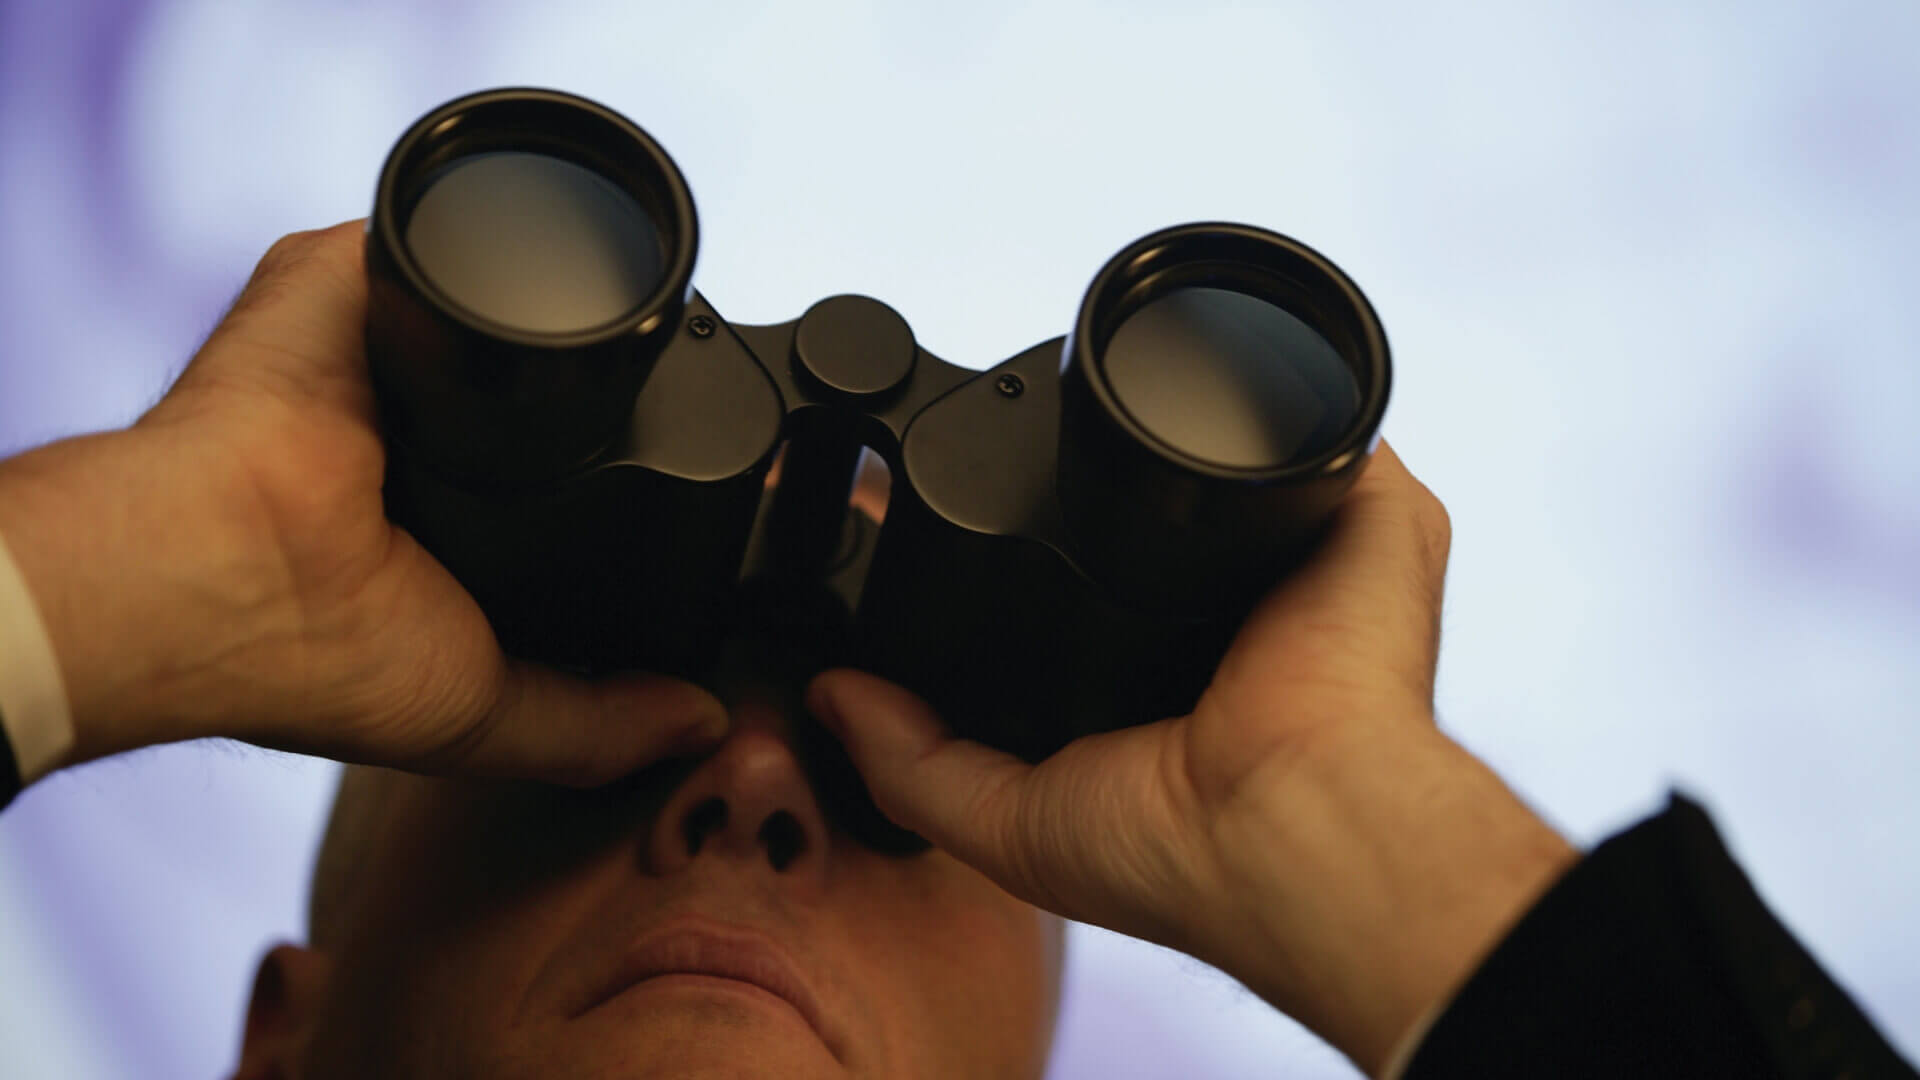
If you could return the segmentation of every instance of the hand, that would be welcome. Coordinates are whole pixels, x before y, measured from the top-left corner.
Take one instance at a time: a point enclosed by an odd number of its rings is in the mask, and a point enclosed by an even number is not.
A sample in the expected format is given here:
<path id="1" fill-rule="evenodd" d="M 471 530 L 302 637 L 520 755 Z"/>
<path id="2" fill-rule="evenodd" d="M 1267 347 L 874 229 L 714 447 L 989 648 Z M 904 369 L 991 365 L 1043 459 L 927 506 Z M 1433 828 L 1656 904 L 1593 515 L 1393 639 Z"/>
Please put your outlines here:
<path id="1" fill-rule="evenodd" d="M 1575 856 L 1484 767 L 1433 727 L 1432 698 L 1449 527 L 1444 508 L 1383 442 L 1310 561 L 1276 588 L 1249 617 L 1190 715 L 1079 739 L 1038 765 L 950 736 L 926 705 L 899 687 L 855 671 L 826 672 L 811 685 L 808 705 L 847 745 L 882 811 L 988 875 L 1013 894 L 1059 914 L 1174 947 L 1222 967 L 1373 1072 L 1421 1015 L 1445 999 L 1511 923 Z"/>
<path id="2" fill-rule="evenodd" d="M 513 775 L 575 785 L 604 783 L 665 754 L 717 742 L 729 721 L 719 701 L 691 684 L 639 674 L 591 682 L 504 656 L 481 610 L 453 577 L 382 512 L 384 460 L 362 341 L 366 302 L 361 221 L 284 238 L 266 256 L 227 317 L 161 401 L 128 430 L 66 440 L 0 464 L 0 527 L 48 625 L 69 694 L 77 736 L 67 764 L 153 742 L 222 734 L 272 747 L 422 771 Z"/>

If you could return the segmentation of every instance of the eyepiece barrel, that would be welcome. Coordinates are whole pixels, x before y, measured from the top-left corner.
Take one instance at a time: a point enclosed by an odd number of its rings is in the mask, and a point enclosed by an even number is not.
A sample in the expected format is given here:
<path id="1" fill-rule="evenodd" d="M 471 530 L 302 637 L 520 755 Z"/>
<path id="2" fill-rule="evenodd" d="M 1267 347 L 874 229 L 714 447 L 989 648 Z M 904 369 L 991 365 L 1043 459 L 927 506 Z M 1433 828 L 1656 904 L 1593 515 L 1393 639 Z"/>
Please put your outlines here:
<path id="1" fill-rule="evenodd" d="M 459 98 L 422 117 L 396 144 L 382 171 L 368 228 L 367 260 L 371 292 L 367 334 L 370 367 L 386 414 L 389 437 L 433 467 L 485 487 L 509 486 L 558 475 L 592 460 L 620 433 L 655 357 L 677 328 L 688 298 L 697 243 L 697 221 L 688 187 L 672 160 L 643 130 L 610 109 L 585 99 L 546 90 L 508 88 Z"/>

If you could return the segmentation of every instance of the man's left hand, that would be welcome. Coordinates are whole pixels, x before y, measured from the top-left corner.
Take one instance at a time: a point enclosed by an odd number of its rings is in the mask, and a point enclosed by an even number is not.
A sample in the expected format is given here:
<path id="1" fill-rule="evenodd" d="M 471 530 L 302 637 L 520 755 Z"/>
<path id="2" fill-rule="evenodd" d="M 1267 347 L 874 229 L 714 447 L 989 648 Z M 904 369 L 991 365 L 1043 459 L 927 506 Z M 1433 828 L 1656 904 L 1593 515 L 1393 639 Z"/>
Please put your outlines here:
<path id="1" fill-rule="evenodd" d="M 268 252 L 231 311 L 163 399 L 131 428 L 57 442 L 0 463 L 0 527 L 49 630 L 70 702 L 75 739 L 65 765 L 156 742 L 217 735 L 340 759 L 422 771 L 514 776 L 582 786 L 604 783 L 670 753 L 705 748 L 725 733 L 728 714 L 711 694 L 683 681 L 638 674 L 591 681 L 504 655 L 481 609 L 453 576 L 383 513 L 384 452 L 363 343 L 367 298 L 362 221 L 285 237 Z"/>

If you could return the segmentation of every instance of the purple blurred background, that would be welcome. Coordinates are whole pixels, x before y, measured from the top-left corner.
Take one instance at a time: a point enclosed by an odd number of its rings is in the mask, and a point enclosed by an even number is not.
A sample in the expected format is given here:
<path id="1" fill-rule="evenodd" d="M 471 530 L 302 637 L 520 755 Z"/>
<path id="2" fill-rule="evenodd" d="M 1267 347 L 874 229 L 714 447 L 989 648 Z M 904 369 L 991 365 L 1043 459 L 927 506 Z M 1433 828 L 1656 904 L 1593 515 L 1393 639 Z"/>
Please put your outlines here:
<path id="1" fill-rule="evenodd" d="M 1920 1049 L 1919 796 L 1909 779 L 1920 760 L 1920 362 L 1920 8 L 1910 3 L 1652 2 L 1274 5 L 1109 3 L 910 5 L 384 3 L 310 0 L 0 3 L 0 453 L 128 422 L 161 394 L 275 236 L 365 214 L 383 154 L 413 118 L 448 97 L 492 85 L 547 84 L 596 97 L 632 116 L 668 146 L 693 184 L 704 227 L 698 285 L 731 319 L 781 321 L 833 291 L 870 292 L 902 310 L 930 350 L 979 367 L 1063 330 L 1092 271 L 1130 238 L 1181 219 L 1238 218 L 1278 228 L 1325 250 L 1362 284 L 1385 319 L 1400 369 L 1385 433 L 1451 508 L 1457 532 L 1439 694 L 1443 723 L 1572 836 L 1588 843 L 1654 808 L 1673 783 L 1706 800 L 1762 891 L 1910 1056 Z M 209 1078 L 232 1066 L 251 966 L 274 939 L 295 937 L 333 766 L 229 744 L 189 744 L 130 755 L 50 778 L 0 817 L 0 1076 Z M 1094 930 L 1076 930 L 1055 1077 L 1354 1076 L 1339 1057 L 1220 974 L 1185 958 Z"/>

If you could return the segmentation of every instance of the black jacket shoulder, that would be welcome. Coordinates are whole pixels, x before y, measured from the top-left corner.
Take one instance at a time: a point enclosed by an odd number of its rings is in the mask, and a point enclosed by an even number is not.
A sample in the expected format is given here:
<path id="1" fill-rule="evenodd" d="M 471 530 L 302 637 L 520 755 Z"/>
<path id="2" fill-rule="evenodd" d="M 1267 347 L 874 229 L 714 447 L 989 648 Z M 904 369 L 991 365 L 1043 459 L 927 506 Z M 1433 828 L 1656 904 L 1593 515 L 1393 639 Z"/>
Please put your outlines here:
<path id="1" fill-rule="evenodd" d="M 1739 1078 L 1743 1080 L 1912 1080 L 1915 1076 L 1843 991 L 1770 912 L 1731 857 L 1702 807 L 1676 793 L 1664 812 L 1604 842 L 1555 885 L 1496 948 L 1429 1031 L 1404 1074 L 1404 1080 L 1474 1077 Z"/>
<path id="2" fill-rule="evenodd" d="M 18 795 L 22 788 L 22 782 L 12 745 L 4 724 L 4 717 L 0 715 L 0 809 L 4 809 Z"/>

